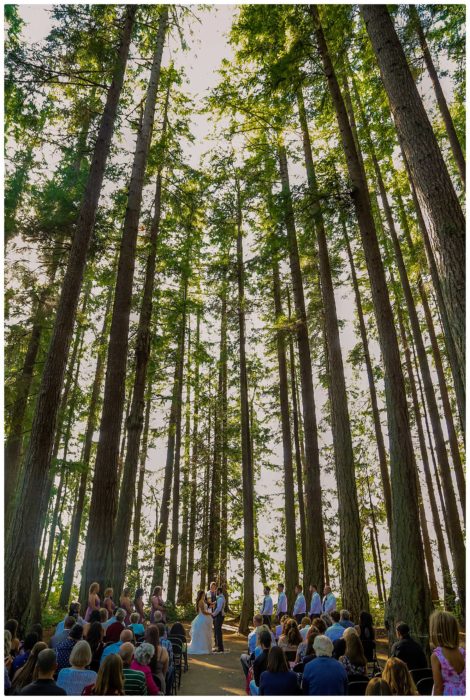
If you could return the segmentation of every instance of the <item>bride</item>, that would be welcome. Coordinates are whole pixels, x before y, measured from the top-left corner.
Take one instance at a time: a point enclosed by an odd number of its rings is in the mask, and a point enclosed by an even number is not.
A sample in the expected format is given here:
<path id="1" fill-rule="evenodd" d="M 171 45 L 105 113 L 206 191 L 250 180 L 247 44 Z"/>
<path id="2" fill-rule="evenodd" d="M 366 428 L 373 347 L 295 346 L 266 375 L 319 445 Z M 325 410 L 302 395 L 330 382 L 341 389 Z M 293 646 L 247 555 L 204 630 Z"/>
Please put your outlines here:
<path id="1" fill-rule="evenodd" d="M 208 607 L 205 601 L 204 591 L 200 590 L 197 595 L 196 604 L 196 609 L 198 613 L 196 617 L 192 622 L 191 627 L 191 641 L 188 647 L 188 653 L 193 655 L 204 654 L 210 654 L 212 650 L 212 641 L 213 619 L 211 613 L 208 612 Z"/>

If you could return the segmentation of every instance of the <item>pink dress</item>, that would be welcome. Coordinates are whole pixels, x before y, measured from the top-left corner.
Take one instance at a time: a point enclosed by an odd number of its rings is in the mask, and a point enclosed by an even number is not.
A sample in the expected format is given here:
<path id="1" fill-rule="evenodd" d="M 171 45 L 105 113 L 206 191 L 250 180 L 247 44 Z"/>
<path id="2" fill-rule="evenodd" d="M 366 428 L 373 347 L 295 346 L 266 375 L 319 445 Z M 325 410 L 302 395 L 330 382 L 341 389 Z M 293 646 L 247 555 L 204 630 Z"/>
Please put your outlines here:
<path id="1" fill-rule="evenodd" d="M 443 680 L 443 696 L 465 696 L 466 692 L 465 672 L 466 673 L 465 665 L 461 673 L 457 673 L 444 655 L 441 647 L 437 647 L 433 652 L 439 660 L 441 668 L 441 672 Z M 459 648 L 461 654 L 465 661 L 465 649 Z"/>
<path id="2" fill-rule="evenodd" d="M 98 596 L 96 596 L 95 599 L 95 608 L 90 607 L 90 605 L 88 605 L 85 615 L 85 618 L 84 618 L 86 622 L 89 622 L 93 609 L 95 609 L 99 610 L 100 608 L 100 600 Z"/>

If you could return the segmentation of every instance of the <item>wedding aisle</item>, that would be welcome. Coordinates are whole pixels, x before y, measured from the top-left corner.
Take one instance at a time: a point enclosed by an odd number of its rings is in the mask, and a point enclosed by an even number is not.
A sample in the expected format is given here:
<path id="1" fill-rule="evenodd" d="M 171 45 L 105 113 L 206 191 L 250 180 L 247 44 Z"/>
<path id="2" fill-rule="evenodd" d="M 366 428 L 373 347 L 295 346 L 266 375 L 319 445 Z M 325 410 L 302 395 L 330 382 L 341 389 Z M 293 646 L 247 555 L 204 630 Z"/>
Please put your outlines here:
<path id="1" fill-rule="evenodd" d="M 177 695 L 245 695 L 244 680 L 239 658 L 246 649 L 247 644 L 246 637 L 241 636 L 232 628 L 228 629 L 224 628 L 224 645 L 227 651 L 223 654 L 193 656 L 189 656 L 189 671 L 183 674 L 180 689 Z"/>

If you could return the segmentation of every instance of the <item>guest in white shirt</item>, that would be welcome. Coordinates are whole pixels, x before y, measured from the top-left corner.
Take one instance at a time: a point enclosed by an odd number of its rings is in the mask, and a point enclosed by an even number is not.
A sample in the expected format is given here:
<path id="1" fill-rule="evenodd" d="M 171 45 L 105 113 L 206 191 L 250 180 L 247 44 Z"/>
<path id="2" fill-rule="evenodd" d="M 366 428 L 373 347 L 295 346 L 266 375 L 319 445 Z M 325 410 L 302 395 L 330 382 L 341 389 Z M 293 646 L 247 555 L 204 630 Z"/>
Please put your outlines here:
<path id="1" fill-rule="evenodd" d="M 336 610 L 336 599 L 331 590 L 330 586 L 325 585 L 324 590 L 324 596 L 322 604 L 322 610 L 326 613 L 330 613 L 334 610 Z"/>
<path id="2" fill-rule="evenodd" d="M 304 642 L 306 638 L 311 625 L 310 624 L 310 617 L 307 615 L 302 618 L 301 624 L 299 628 L 299 631 L 301 635 Z"/>
<path id="3" fill-rule="evenodd" d="M 266 624 L 271 630 L 271 621 L 273 610 L 273 601 L 270 595 L 270 587 L 265 585 L 264 592 L 264 597 L 261 611 L 260 612 L 263 618 L 263 624 Z"/>
<path id="4" fill-rule="evenodd" d="M 318 588 L 315 584 L 311 584 L 310 587 L 311 598 L 309 614 L 312 621 L 315 618 L 320 616 L 322 612 L 322 603 L 320 595 L 318 592 Z"/>
<path id="5" fill-rule="evenodd" d="M 303 591 L 302 584 L 297 584 L 295 588 L 296 596 L 297 596 L 294 605 L 293 616 L 296 620 L 299 625 L 306 612 L 306 601 L 302 591 Z"/>
<path id="6" fill-rule="evenodd" d="M 287 597 L 284 591 L 284 583 L 279 583 L 277 588 L 278 590 L 277 614 L 277 619 L 280 624 L 281 619 L 287 612 L 287 606 L 288 604 Z"/>

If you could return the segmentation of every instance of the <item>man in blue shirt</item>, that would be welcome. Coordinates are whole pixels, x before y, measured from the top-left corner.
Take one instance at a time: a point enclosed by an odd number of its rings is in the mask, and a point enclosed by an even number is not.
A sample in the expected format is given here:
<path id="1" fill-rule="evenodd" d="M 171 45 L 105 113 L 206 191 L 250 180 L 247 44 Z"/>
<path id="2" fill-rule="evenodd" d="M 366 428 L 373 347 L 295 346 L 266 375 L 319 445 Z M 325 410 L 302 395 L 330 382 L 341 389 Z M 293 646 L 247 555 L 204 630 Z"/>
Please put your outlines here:
<path id="1" fill-rule="evenodd" d="M 296 596 L 297 596 L 294 605 L 293 616 L 296 620 L 299 625 L 306 612 L 306 601 L 302 591 L 302 584 L 297 584 L 295 588 Z"/>
<path id="2" fill-rule="evenodd" d="M 260 612 L 263 618 L 263 624 L 266 624 L 271 630 L 271 621 L 273 610 L 273 601 L 270 595 L 270 587 L 265 585 L 264 592 L 264 597 L 261 611 Z"/>
<path id="3" fill-rule="evenodd" d="M 331 587 L 326 585 L 324 588 L 324 596 L 322 604 L 322 611 L 326 613 L 331 613 L 331 611 L 336 610 L 336 599 L 331 590 Z"/>
<path id="4" fill-rule="evenodd" d="M 263 623 L 262 615 L 258 614 L 254 616 L 253 621 L 254 628 L 252 632 L 249 633 L 247 641 L 248 641 L 248 653 L 243 653 L 240 657 L 240 661 L 246 678 L 251 662 L 256 647 L 257 639 L 257 630 Z"/>
<path id="5" fill-rule="evenodd" d="M 318 592 L 318 588 L 315 584 L 311 584 L 310 587 L 311 598 L 309 614 L 312 621 L 315 618 L 320 616 L 322 612 L 322 607 L 321 598 Z"/>
<path id="6" fill-rule="evenodd" d="M 277 588 L 278 592 L 277 613 L 277 618 L 279 623 L 280 623 L 282 616 L 287 613 L 287 606 L 288 604 L 287 597 L 284 591 L 284 583 L 279 583 Z"/>
<path id="7" fill-rule="evenodd" d="M 333 642 L 334 642 L 342 637 L 345 629 L 340 623 L 340 615 L 338 611 L 335 610 L 330 613 L 330 615 L 334 623 L 325 631 L 325 635 Z"/>
<path id="8" fill-rule="evenodd" d="M 354 622 L 351 621 L 349 611 L 343 609 L 343 610 L 340 611 L 340 617 L 339 624 L 341 624 L 345 629 L 351 627 L 355 627 Z"/>
<path id="9" fill-rule="evenodd" d="M 318 635 L 314 641 L 313 648 L 317 657 L 305 664 L 302 680 L 302 688 L 305 694 L 312 696 L 339 696 L 348 694 L 348 679 L 346 671 L 343 665 L 338 661 L 331 657 L 333 649 L 333 645 L 330 639 L 324 635 Z"/>
<path id="10" fill-rule="evenodd" d="M 121 632 L 119 641 L 108 645 L 104 649 L 100 661 L 100 666 L 106 657 L 112 654 L 118 654 L 121 647 L 124 643 L 133 641 L 133 634 L 131 629 L 126 629 Z"/>

